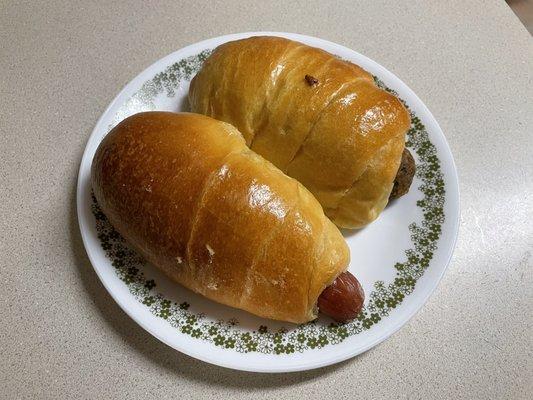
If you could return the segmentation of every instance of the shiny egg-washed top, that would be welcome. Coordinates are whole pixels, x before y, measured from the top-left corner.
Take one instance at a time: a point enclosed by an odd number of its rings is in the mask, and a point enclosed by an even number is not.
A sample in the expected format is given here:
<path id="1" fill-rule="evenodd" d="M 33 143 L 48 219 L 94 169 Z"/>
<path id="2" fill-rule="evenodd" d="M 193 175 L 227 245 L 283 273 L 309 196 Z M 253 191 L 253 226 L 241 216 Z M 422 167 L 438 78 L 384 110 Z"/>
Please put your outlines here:
<path id="1" fill-rule="evenodd" d="M 376 86 L 371 75 L 358 66 L 342 60 L 322 50 L 280 37 L 253 37 L 226 43 L 216 48 L 191 83 L 189 94 L 191 110 L 233 124 L 242 132 L 250 148 L 270 161 L 285 173 L 299 181 L 315 195 L 330 218 L 340 227 L 355 228 L 362 227 L 375 219 L 386 205 L 400 161 L 410 120 L 408 112 L 397 98 Z"/>
<path id="2" fill-rule="evenodd" d="M 97 150 L 92 167 L 92 183 L 95 196 L 110 222 L 145 258 L 164 271 L 168 276 L 192 290 L 220 303 L 243 309 L 263 317 L 299 323 L 314 319 L 317 315 L 316 305 L 319 294 L 348 266 L 349 250 L 340 232 L 325 216 L 319 203 L 302 185 L 247 148 L 241 134 L 229 124 L 199 114 L 157 112 L 135 114 L 123 121 L 106 136 Z"/>

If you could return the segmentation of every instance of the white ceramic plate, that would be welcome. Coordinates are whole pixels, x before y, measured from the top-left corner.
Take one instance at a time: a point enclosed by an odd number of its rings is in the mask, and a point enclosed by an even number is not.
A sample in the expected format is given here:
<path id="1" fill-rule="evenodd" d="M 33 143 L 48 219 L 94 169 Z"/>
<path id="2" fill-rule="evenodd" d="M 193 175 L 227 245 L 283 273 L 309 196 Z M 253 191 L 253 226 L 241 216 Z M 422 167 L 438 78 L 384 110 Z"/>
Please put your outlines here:
<path id="1" fill-rule="evenodd" d="M 459 205 L 457 176 L 453 159 L 443 133 L 431 113 L 418 97 L 398 78 L 379 64 L 350 49 L 321 39 L 295 34 L 268 32 L 254 32 L 224 36 L 200 42 L 177 51 L 158 61 L 136 77 L 120 92 L 101 117 L 88 141 L 80 166 L 77 197 L 78 218 L 85 247 L 94 268 L 107 290 L 124 311 L 151 334 L 175 349 L 206 362 L 240 370 L 274 372 L 305 370 L 325 366 L 347 359 L 367 350 L 384 340 L 406 323 L 424 304 L 439 282 L 452 255 L 458 229 Z M 146 110 L 182 111 L 187 109 L 187 94 L 190 80 L 212 49 L 224 42 L 255 35 L 273 35 L 286 37 L 320 48 L 358 64 L 376 76 L 379 84 L 396 92 L 411 110 L 413 125 L 408 135 L 408 144 L 417 162 L 417 174 L 411 189 L 407 195 L 389 205 L 377 221 L 361 231 L 344 232 L 352 254 L 351 269 L 360 280 L 367 295 L 364 311 L 359 319 L 344 325 L 336 325 L 324 316 L 315 322 L 299 326 L 267 320 L 207 300 L 170 281 L 130 250 L 106 220 L 91 196 L 90 169 L 95 150 L 110 128 L 128 116 Z"/>

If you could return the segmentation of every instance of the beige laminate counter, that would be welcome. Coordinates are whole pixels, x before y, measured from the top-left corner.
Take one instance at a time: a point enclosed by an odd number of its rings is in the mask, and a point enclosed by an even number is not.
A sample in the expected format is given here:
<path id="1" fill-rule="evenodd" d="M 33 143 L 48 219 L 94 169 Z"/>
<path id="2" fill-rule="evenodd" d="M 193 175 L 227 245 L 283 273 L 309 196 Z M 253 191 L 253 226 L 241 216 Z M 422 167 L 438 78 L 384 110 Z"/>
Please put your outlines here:
<path id="1" fill-rule="evenodd" d="M 355 399 L 407 398 L 412 399 L 528 399 L 533 391 L 533 72 L 533 39 L 503 1 L 401 2 L 371 1 L 214 2 L 194 1 L 137 2 L 120 0 L 111 2 L 3 2 L 0 6 L 0 279 L 0 398 L 93 398 L 172 399 L 176 398 Z M 290 31 L 321 37 L 355 49 L 386 66 L 406 82 L 430 108 L 447 136 L 459 171 L 462 215 L 458 244 L 451 265 L 435 294 L 417 315 L 389 340 L 360 356 L 335 366 L 308 372 L 274 375 L 243 373 L 208 365 L 176 352 L 147 333 L 121 311 L 102 286 L 90 264 L 80 238 L 75 209 L 75 186 L 82 150 L 98 118 L 119 90 L 142 69 L 161 57 L 188 44 L 222 34 L 253 30 Z"/>

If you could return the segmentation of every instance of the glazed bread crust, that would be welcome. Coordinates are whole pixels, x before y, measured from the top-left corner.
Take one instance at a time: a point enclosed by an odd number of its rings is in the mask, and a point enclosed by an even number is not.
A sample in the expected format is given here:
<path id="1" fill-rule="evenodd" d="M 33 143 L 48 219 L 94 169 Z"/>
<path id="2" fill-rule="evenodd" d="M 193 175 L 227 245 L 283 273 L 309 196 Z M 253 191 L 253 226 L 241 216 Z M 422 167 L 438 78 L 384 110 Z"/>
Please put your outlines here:
<path id="1" fill-rule="evenodd" d="M 191 83 L 189 94 L 191 110 L 235 125 L 242 133 L 248 146 L 309 189 L 322 205 L 326 214 L 338 226 L 348 228 L 360 228 L 373 221 L 386 206 L 400 162 L 405 140 L 405 135 L 410 125 L 409 113 L 395 96 L 377 87 L 371 75 L 355 64 L 342 60 L 322 50 L 280 37 L 253 37 L 226 43 L 216 48 Z"/>
<path id="2" fill-rule="evenodd" d="M 339 230 L 325 216 L 319 203 L 300 183 L 284 174 L 268 161 L 248 149 L 242 136 L 233 126 L 202 115 L 184 113 L 148 112 L 134 115 L 121 122 L 102 141 L 93 160 L 92 183 L 95 196 L 105 215 L 126 240 L 148 260 L 182 285 L 215 301 L 268 318 L 299 323 L 317 318 L 317 297 L 349 264 L 349 250 Z"/>

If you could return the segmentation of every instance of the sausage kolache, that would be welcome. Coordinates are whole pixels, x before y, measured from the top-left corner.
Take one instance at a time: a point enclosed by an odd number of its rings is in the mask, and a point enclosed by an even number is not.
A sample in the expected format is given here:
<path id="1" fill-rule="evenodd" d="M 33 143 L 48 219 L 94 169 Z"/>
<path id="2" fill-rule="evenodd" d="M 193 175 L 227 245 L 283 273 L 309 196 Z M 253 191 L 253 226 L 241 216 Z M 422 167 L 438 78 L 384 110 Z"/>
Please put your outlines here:
<path id="1" fill-rule="evenodd" d="M 134 115 L 121 122 L 103 140 L 96 151 L 92 167 L 92 183 L 94 194 L 102 210 L 119 233 L 146 259 L 175 281 L 212 300 L 268 318 L 298 323 L 316 319 L 319 310 L 339 321 L 352 318 L 362 304 L 363 292 L 346 271 L 349 264 L 349 249 L 339 230 L 325 215 L 319 203 L 300 183 L 284 174 L 268 161 L 248 149 L 240 133 L 233 126 L 202 115 L 186 113 L 148 112 Z"/>

